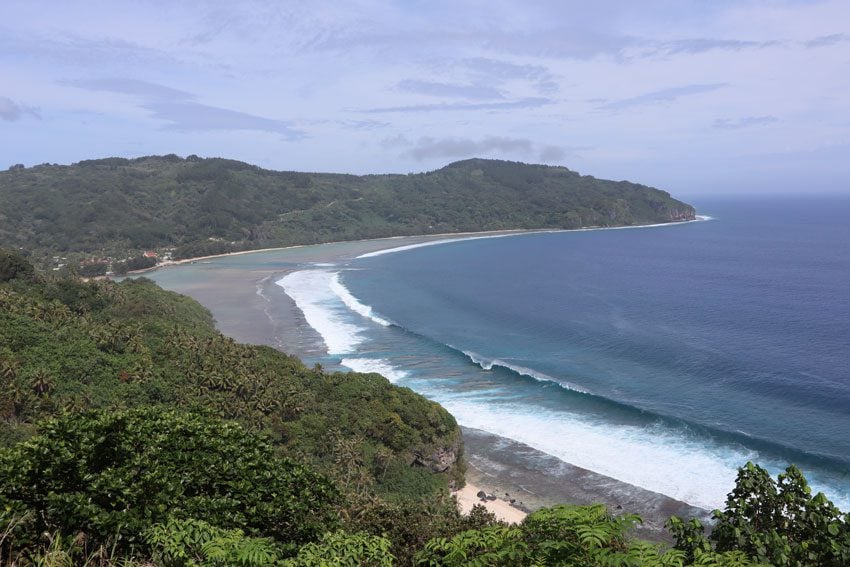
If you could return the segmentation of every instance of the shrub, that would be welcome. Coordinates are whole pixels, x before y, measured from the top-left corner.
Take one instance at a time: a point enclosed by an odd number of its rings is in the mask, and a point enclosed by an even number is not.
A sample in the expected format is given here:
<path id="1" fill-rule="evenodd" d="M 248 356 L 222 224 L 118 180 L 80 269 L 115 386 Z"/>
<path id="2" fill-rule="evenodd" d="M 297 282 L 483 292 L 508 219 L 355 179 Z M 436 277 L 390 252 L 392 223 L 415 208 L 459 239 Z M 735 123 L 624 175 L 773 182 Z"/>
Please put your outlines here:
<path id="1" fill-rule="evenodd" d="M 197 414 L 153 408 L 116 412 L 95 411 L 47 421 L 34 438 L 0 453 L 0 510 L 13 511 L 3 523 L 29 514 L 29 520 L 16 526 L 13 547 L 34 544 L 43 532 L 80 533 L 101 542 L 117 537 L 124 550 L 145 544 L 143 534 L 154 524 L 165 522 L 170 518 L 185 519 L 198 518 L 220 529 L 242 529 L 247 536 L 270 537 L 284 544 L 299 544 L 313 540 L 337 524 L 333 507 L 337 498 L 335 489 L 322 477 L 300 465 L 276 456 L 269 442 L 238 425 Z"/>

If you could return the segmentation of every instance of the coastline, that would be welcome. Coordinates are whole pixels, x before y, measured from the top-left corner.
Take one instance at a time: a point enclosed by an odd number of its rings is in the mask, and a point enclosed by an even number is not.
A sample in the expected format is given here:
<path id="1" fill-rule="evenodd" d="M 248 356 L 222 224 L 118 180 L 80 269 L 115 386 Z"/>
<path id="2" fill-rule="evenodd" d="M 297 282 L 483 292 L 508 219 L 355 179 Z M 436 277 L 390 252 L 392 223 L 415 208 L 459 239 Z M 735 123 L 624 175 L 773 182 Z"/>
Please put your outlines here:
<path id="1" fill-rule="evenodd" d="M 713 220 L 711 216 L 695 215 L 695 219 L 649 224 L 616 226 L 610 227 L 594 226 L 571 229 L 512 229 L 485 231 L 440 233 L 428 235 L 407 235 L 311 244 L 306 244 L 245 250 L 212 255 L 164 261 L 152 267 L 128 272 L 127 275 L 135 276 L 169 267 L 228 257 L 269 252 L 294 250 L 304 248 L 344 244 L 382 243 L 391 241 L 410 240 L 414 242 L 386 248 L 382 247 L 354 257 L 363 257 L 411 249 L 424 245 L 448 243 L 471 239 L 504 237 L 518 235 L 543 233 L 581 232 L 603 230 L 615 230 L 649 228 L 657 228 Z"/>
<path id="2" fill-rule="evenodd" d="M 605 504 L 613 515 L 628 513 L 639 515 L 644 522 L 634 528 L 634 534 L 643 539 L 665 543 L 674 542 L 663 525 L 672 514 L 687 519 L 695 516 L 705 523 L 711 523 L 710 512 L 656 492 L 637 487 L 571 464 L 521 443 L 476 429 L 462 427 L 467 465 L 467 481 L 478 487 L 482 487 L 487 494 L 496 494 L 507 506 L 512 498 L 514 505 L 524 511 L 531 511 L 558 504 L 588 505 L 598 503 Z"/>
<path id="3" fill-rule="evenodd" d="M 291 299 L 277 286 L 268 286 L 269 280 L 318 264 L 343 264 L 364 254 L 394 251 L 438 242 L 562 231 L 507 231 L 398 237 L 236 252 L 202 259 L 194 258 L 159 266 L 150 276 L 164 288 L 191 296 L 211 311 L 221 332 L 241 342 L 267 345 L 302 358 L 320 354 L 315 347 L 317 335 Z M 576 467 L 516 442 L 480 431 L 464 428 L 465 453 L 468 465 L 467 486 L 456 494 L 461 507 L 465 510 L 480 502 L 506 522 L 518 522 L 529 511 L 559 503 L 580 504 L 605 503 L 612 512 L 636 513 L 644 518 L 644 524 L 636 533 L 641 537 L 657 541 L 670 541 L 663 527 L 664 521 L 671 515 L 707 517 L 707 512 L 659 494 Z M 499 498 L 484 503 L 476 495 L 480 489 Z M 173 265 L 181 268 L 165 270 Z"/>
<path id="4" fill-rule="evenodd" d="M 168 260 L 158 263 L 152 267 L 128 272 L 127 275 L 140 275 L 174 266 L 196 263 L 198 262 L 241 255 L 293 250 L 331 245 L 377 243 L 410 239 L 415 240 L 414 245 L 420 242 L 429 243 L 448 239 L 452 241 L 470 238 L 483 238 L 545 232 L 561 232 L 556 230 L 540 229 L 512 229 L 508 230 L 468 232 L 440 233 L 431 235 L 418 235 L 383 237 L 378 238 L 296 245 L 245 250 L 212 255 L 195 257 L 176 260 Z M 396 247 L 385 248 L 381 247 L 375 251 L 385 251 Z M 564 229 L 567 230 L 597 230 L 593 228 L 583 229 Z M 614 228 L 633 228 L 631 227 L 610 227 Z M 405 247 L 409 244 L 405 244 L 400 247 Z"/>
<path id="5" fill-rule="evenodd" d="M 451 492 L 457 499 L 459 508 L 462 514 L 467 516 L 475 505 L 481 505 L 485 507 L 487 511 L 493 513 L 497 519 L 512 524 L 517 524 L 523 521 L 528 514 L 527 512 L 516 507 L 509 502 L 494 495 L 495 499 L 481 498 L 478 494 L 485 491 L 477 485 L 467 481 L 463 489 Z"/>

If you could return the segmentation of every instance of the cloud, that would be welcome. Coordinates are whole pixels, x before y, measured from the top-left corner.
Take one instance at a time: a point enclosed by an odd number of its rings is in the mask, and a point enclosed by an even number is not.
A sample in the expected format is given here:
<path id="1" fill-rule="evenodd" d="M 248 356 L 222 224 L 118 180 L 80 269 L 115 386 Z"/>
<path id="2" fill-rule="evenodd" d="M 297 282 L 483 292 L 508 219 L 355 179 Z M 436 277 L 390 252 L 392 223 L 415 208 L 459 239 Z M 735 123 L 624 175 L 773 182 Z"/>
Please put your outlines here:
<path id="1" fill-rule="evenodd" d="M 350 130 L 359 131 L 369 131 L 387 127 L 391 124 L 388 122 L 373 120 L 347 120 L 345 121 L 339 121 L 338 124 L 342 127 Z"/>
<path id="2" fill-rule="evenodd" d="M 468 138 L 453 137 L 438 139 L 427 137 L 421 137 L 412 148 L 404 152 L 404 155 L 408 155 L 419 161 L 435 158 L 449 158 L 466 157 L 494 153 L 508 153 L 526 155 L 530 154 L 534 146 L 529 139 L 498 137 L 489 137 L 479 140 L 475 140 Z"/>
<path id="3" fill-rule="evenodd" d="M 539 153 L 539 158 L 542 163 L 561 163 L 567 156 L 567 152 L 561 147 L 549 145 L 542 148 Z"/>
<path id="4" fill-rule="evenodd" d="M 195 101 L 197 97 L 191 93 L 155 83 L 127 78 L 104 78 L 87 80 L 66 80 L 59 83 L 93 91 L 104 91 L 118 94 L 134 96 L 143 99 L 139 106 L 151 112 L 154 118 L 170 122 L 163 129 L 184 132 L 249 130 L 276 133 L 289 140 L 297 140 L 305 138 L 305 133 L 292 127 L 288 122 L 203 104 Z"/>
<path id="5" fill-rule="evenodd" d="M 150 99 L 173 100 L 192 100 L 197 98 L 190 93 L 162 85 L 129 78 L 104 78 L 102 79 L 76 80 L 60 80 L 60 84 L 71 86 L 88 90 L 101 91 L 138 96 Z"/>
<path id="6" fill-rule="evenodd" d="M 402 134 L 397 134 L 399 135 L 389 138 L 385 138 L 379 142 L 380 146 L 384 149 L 388 150 L 392 150 L 397 149 L 403 147 L 408 147 L 414 144 L 407 137 Z"/>
<path id="7" fill-rule="evenodd" d="M 484 46 L 490 49 L 514 54 L 567 59 L 588 60 L 601 56 L 620 56 L 625 49 L 642 44 L 642 40 L 631 36 L 605 33 L 583 28 L 571 28 L 569 29 L 555 29 L 543 32 L 525 33 L 498 33 L 484 39 Z"/>
<path id="8" fill-rule="evenodd" d="M 163 129 L 183 132 L 251 130 L 277 133 L 289 140 L 298 140 L 306 137 L 305 133 L 294 128 L 287 122 L 188 101 L 156 101 L 143 104 L 142 107 L 152 112 L 155 119 L 171 122 Z"/>
<path id="9" fill-rule="evenodd" d="M 696 54 L 714 50 L 739 51 L 745 49 L 756 49 L 777 45 L 778 41 L 754 41 L 750 40 L 700 37 L 668 40 L 602 29 L 597 26 L 576 24 L 572 13 L 569 18 L 572 24 L 563 26 L 551 21 L 531 31 L 517 31 L 511 24 L 500 27 L 474 28 L 411 29 L 403 32 L 394 31 L 377 31 L 366 26 L 354 30 L 350 27 L 329 28 L 304 45 L 304 49 L 311 51 L 349 51 L 363 49 L 380 50 L 382 56 L 408 60 L 424 52 L 455 51 L 488 52 L 492 54 L 508 54 L 514 56 L 587 61 L 599 58 L 608 58 L 625 63 L 631 60 L 681 54 Z"/>
<path id="10" fill-rule="evenodd" d="M 493 136 L 476 139 L 461 137 L 448 137 L 442 138 L 422 137 L 414 142 L 401 133 L 396 136 L 380 140 L 380 146 L 387 151 L 400 151 L 399 157 L 411 157 L 418 161 L 433 159 L 455 159 L 486 156 L 495 154 L 522 159 L 535 159 L 542 163 L 559 164 L 569 158 L 579 158 L 578 150 L 592 149 L 585 146 L 569 146 L 565 147 L 552 145 L 539 146 L 529 139 Z"/>
<path id="11" fill-rule="evenodd" d="M 459 64 L 480 75 L 501 80 L 524 79 L 532 80 L 550 77 L 550 73 L 546 67 L 538 65 L 524 64 L 517 64 L 505 61 L 482 57 L 460 59 Z"/>
<path id="12" fill-rule="evenodd" d="M 396 89 L 406 92 L 431 96 L 464 98 L 477 100 L 484 99 L 503 99 L 504 95 L 500 90 L 492 86 L 473 84 L 465 85 L 435 82 L 414 80 L 407 79 L 400 82 L 396 85 Z"/>
<path id="13" fill-rule="evenodd" d="M 778 118 L 774 116 L 765 115 L 767 116 L 753 116 L 741 118 L 736 120 L 732 119 L 718 119 L 713 122 L 713 127 L 720 129 L 732 130 L 755 126 L 765 125 L 778 122 Z"/>
<path id="14" fill-rule="evenodd" d="M 501 110 L 535 108 L 554 103 L 554 101 L 548 98 L 540 97 L 530 97 L 513 101 L 482 103 L 446 103 L 384 107 L 356 110 L 356 112 L 367 113 L 393 113 L 416 112 L 451 111 Z"/>
<path id="15" fill-rule="evenodd" d="M 31 107 L 17 103 L 9 98 L 0 96 L 0 116 L 3 120 L 11 122 L 16 121 L 27 115 L 37 119 L 42 118 L 36 108 Z"/>
<path id="16" fill-rule="evenodd" d="M 480 82 L 499 83 L 514 80 L 524 80 L 536 83 L 537 91 L 544 95 L 552 95 L 558 92 L 559 87 L 553 74 L 545 67 L 540 65 L 520 64 L 482 57 L 462 59 L 459 64 L 475 75 Z"/>
<path id="17" fill-rule="evenodd" d="M 611 34 L 586 30 L 566 29 L 538 34 L 505 34 L 496 39 L 486 42 L 487 47 L 496 50 L 502 50 L 514 54 L 580 60 L 591 60 L 598 57 L 606 57 L 623 62 L 636 59 L 685 54 L 690 55 L 716 50 L 737 51 L 748 49 L 759 49 L 779 44 L 775 41 L 757 41 L 711 38 L 687 38 L 670 41 L 661 41 L 650 38 L 629 35 Z"/>
<path id="18" fill-rule="evenodd" d="M 483 49 L 495 53 L 509 53 L 514 55 L 589 60 L 601 55 L 619 55 L 624 49 L 643 43 L 639 38 L 596 31 L 583 27 L 561 27 L 529 32 L 471 29 L 467 26 L 459 30 L 443 29 L 438 31 L 426 30 L 409 30 L 405 32 L 378 32 L 367 29 L 355 31 L 349 28 L 328 29 L 303 47 L 309 51 L 348 51 L 365 48 L 380 49 L 392 56 L 413 50 L 417 53 L 447 49 L 458 50 Z"/>
<path id="19" fill-rule="evenodd" d="M 145 46 L 121 39 L 111 38 L 90 38 L 68 33 L 22 33 L 4 28 L 0 30 L 0 53 L 13 53 L 20 59 L 31 57 L 53 61 L 60 64 L 76 67 L 84 66 L 98 68 L 108 67 L 119 68 L 146 66 L 161 66 L 181 64 L 181 60 L 173 53 Z"/>
<path id="20" fill-rule="evenodd" d="M 724 83 L 718 83 L 714 84 L 697 84 L 663 89 L 624 99 L 617 100 L 606 103 L 600 106 L 599 109 L 616 111 L 635 107 L 674 101 L 681 97 L 686 96 L 711 92 L 729 86 Z"/>
<path id="21" fill-rule="evenodd" d="M 724 50 L 739 51 L 744 49 L 761 48 L 777 45 L 776 41 L 761 42 L 742 40 L 732 40 L 708 38 L 691 38 L 660 43 L 656 46 L 655 52 L 666 55 L 687 54 L 695 54 L 702 53 L 713 50 Z"/>
<path id="22" fill-rule="evenodd" d="M 836 44 L 850 41 L 850 35 L 842 33 L 820 36 L 808 41 L 804 42 L 804 46 L 808 48 L 813 48 L 836 45 Z"/>

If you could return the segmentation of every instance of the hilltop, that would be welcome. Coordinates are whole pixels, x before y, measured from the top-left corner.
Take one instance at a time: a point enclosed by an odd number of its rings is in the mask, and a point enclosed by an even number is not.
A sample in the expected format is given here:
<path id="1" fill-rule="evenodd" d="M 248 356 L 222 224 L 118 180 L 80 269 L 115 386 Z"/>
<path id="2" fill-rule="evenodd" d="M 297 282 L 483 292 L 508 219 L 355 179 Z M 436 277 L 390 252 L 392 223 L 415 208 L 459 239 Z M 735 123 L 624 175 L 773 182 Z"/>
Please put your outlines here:
<path id="1" fill-rule="evenodd" d="M 71 165 L 16 166 L 0 174 L 0 246 L 29 251 L 32 261 L 43 268 L 95 259 L 126 259 L 140 256 L 143 251 L 170 249 L 176 259 L 258 248 L 406 235 L 514 229 L 567 229 L 591 226 L 621 226 L 693 219 L 694 207 L 670 197 L 665 191 L 625 181 L 614 182 L 581 175 L 564 167 L 480 159 L 461 160 L 434 171 L 416 174 L 356 175 L 271 171 L 232 159 L 167 156 L 87 160 Z"/>

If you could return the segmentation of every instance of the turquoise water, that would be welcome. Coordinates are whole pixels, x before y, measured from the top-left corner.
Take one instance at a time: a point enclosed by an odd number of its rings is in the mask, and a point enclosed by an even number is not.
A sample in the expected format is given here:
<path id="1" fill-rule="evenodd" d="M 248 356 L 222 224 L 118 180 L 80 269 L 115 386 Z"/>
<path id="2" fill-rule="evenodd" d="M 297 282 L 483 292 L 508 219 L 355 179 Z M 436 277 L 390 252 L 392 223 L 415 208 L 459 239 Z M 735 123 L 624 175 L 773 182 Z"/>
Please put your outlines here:
<path id="1" fill-rule="evenodd" d="M 275 280 L 295 301 L 316 333 L 314 339 L 323 352 L 312 361 L 381 373 L 444 404 L 462 424 L 514 439 L 573 464 L 706 508 L 721 506 L 734 481 L 735 468 L 752 459 L 776 472 L 793 461 L 844 510 L 850 509 L 850 238 L 850 198 L 771 198 L 705 201 L 696 205 L 712 220 L 657 228 L 536 234 L 455 242 L 364 257 L 335 265 L 310 266 Z"/>

